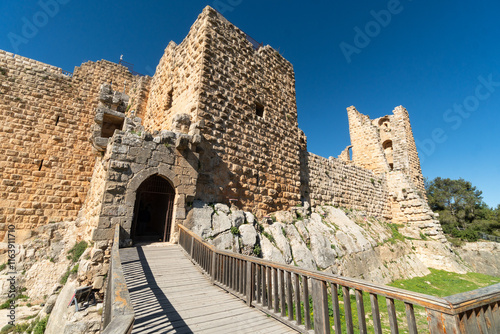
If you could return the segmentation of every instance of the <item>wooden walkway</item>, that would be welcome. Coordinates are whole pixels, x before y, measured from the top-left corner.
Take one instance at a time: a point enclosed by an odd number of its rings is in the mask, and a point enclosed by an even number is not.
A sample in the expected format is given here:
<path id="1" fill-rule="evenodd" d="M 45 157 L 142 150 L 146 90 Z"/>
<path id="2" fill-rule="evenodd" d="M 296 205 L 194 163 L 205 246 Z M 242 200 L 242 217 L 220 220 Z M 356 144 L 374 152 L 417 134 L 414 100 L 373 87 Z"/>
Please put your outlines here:
<path id="1" fill-rule="evenodd" d="M 126 281 L 130 294 L 136 317 L 133 333 L 253 333 L 296 333 L 294 330 L 271 318 L 256 309 L 247 307 L 245 303 L 237 298 L 212 284 L 186 256 L 178 245 L 161 244 L 161 246 L 154 245 L 120 249 L 120 256 Z"/>

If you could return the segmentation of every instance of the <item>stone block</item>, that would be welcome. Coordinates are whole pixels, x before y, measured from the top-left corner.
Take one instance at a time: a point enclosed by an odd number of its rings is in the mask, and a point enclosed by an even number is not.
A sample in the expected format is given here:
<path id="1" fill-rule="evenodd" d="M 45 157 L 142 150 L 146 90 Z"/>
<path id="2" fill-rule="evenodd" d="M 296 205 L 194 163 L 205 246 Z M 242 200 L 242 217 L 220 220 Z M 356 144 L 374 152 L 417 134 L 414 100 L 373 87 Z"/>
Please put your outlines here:
<path id="1" fill-rule="evenodd" d="M 92 231 L 92 239 L 93 241 L 110 240 L 113 238 L 114 234 L 114 228 L 105 229 L 97 228 Z"/>

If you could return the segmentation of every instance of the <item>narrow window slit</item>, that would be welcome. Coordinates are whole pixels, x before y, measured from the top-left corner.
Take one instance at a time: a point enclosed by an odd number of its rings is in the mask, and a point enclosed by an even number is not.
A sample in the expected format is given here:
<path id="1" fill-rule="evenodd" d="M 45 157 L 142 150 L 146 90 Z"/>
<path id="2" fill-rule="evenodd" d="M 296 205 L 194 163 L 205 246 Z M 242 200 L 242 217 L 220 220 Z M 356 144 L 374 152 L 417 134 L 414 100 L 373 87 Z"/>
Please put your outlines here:
<path id="1" fill-rule="evenodd" d="M 38 171 L 41 171 L 43 164 L 44 160 L 42 159 L 39 165 L 39 167 Z"/>
<path id="2" fill-rule="evenodd" d="M 55 124 L 57 126 L 60 119 L 60 116 L 57 116 Z"/>
<path id="3" fill-rule="evenodd" d="M 256 111 L 256 115 L 260 117 L 263 117 L 264 115 L 264 106 L 261 104 L 257 102 L 255 103 Z"/>

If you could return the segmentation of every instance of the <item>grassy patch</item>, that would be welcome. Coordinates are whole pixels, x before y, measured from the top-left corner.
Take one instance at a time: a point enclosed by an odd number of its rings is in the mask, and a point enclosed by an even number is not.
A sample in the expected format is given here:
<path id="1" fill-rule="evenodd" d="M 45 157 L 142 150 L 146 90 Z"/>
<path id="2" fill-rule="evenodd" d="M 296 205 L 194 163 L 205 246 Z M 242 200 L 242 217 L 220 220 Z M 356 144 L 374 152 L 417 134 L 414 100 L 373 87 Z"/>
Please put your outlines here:
<path id="1" fill-rule="evenodd" d="M 0 330 L 0 334 L 13 333 L 23 333 L 40 334 L 44 334 L 47 324 L 48 320 L 48 316 L 40 319 L 39 317 L 30 322 L 25 322 L 17 324 L 14 326 L 8 325 L 4 327 Z"/>
<path id="2" fill-rule="evenodd" d="M 0 305 L 0 309 L 5 309 L 9 308 L 12 301 L 12 299 L 8 299 L 8 300 L 4 302 L 4 303 Z"/>
<path id="3" fill-rule="evenodd" d="M 61 284 L 65 284 L 70 276 L 70 275 L 75 274 L 77 273 L 79 268 L 79 264 L 77 264 L 70 269 L 68 268 L 64 275 L 61 277 L 60 282 Z"/>
<path id="4" fill-rule="evenodd" d="M 390 230 L 392 235 L 386 242 L 390 242 L 391 244 L 395 244 L 398 240 L 401 241 L 405 241 L 405 237 L 400 233 L 398 229 L 399 229 L 400 225 L 396 224 L 387 224 Z"/>
<path id="5" fill-rule="evenodd" d="M 237 228 L 239 227 L 233 226 L 232 226 L 230 230 L 230 231 L 234 236 L 238 236 L 240 233 L 239 229 Z"/>
<path id="6" fill-rule="evenodd" d="M 255 245 L 253 250 L 253 254 L 257 256 L 258 257 L 262 256 L 261 255 L 261 247 L 259 245 Z"/>
<path id="7" fill-rule="evenodd" d="M 449 296 L 455 294 L 473 290 L 495 284 L 500 283 L 500 278 L 477 273 L 458 274 L 442 270 L 430 269 L 431 274 L 423 277 L 417 277 L 407 280 L 398 280 L 388 285 L 416 292 L 428 294 L 439 297 Z"/>
<path id="8" fill-rule="evenodd" d="M 274 244 L 275 242 L 275 240 L 273 236 L 269 233 L 265 231 L 262 231 L 262 235 L 264 235 L 270 242 Z"/>
<path id="9" fill-rule="evenodd" d="M 83 241 L 80 241 L 80 242 L 74 245 L 68 252 L 68 259 L 71 259 L 73 263 L 74 262 L 77 262 L 83 253 L 86 249 L 88 245 L 87 242 Z"/>

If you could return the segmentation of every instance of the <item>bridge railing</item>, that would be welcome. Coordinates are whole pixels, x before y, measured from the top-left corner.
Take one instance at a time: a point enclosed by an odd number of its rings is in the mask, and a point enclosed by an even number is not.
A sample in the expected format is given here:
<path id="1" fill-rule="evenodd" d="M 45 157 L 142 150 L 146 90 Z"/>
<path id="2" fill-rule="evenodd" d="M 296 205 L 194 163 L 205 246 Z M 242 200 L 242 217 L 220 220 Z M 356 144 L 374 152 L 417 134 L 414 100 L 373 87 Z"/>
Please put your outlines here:
<path id="1" fill-rule="evenodd" d="M 120 235 L 120 225 L 116 224 L 108 274 L 107 285 L 104 301 L 103 314 L 103 329 L 102 334 L 131 334 L 135 317 L 129 293 L 124 276 L 119 253 Z"/>
<path id="2" fill-rule="evenodd" d="M 394 334 L 400 331 L 412 334 L 419 332 L 415 312 L 425 312 L 427 323 L 425 332 L 433 334 L 456 333 L 500 333 L 500 284 L 443 298 L 417 293 L 360 280 L 275 263 L 257 258 L 215 249 L 182 225 L 180 229 L 179 243 L 192 259 L 211 279 L 215 284 L 245 301 L 248 306 L 253 306 L 302 333 L 330 333 L 332 328 L 338 333 L 355 333 L 376 333 L 389 332 Z M 357 317 L 357 325 L 353 324 Z"/>

